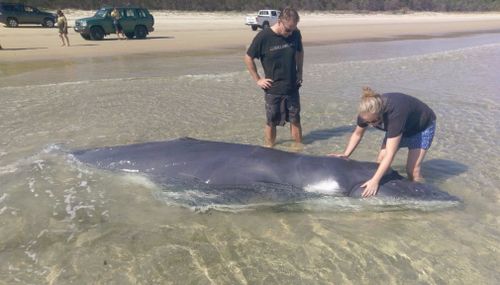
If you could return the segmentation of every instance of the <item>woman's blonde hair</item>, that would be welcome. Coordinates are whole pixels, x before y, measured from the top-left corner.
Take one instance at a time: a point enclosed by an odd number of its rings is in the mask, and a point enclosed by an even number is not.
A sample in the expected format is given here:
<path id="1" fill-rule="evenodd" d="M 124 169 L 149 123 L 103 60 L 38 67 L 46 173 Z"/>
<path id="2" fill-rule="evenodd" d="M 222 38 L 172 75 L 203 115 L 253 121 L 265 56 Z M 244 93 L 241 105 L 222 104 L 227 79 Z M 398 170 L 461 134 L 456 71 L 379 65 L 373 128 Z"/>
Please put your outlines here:
<path id="1" fill-rule="evenodd" d="M 381 96 L 369 87 L 363 87 L 363 94 L 361 98 L 361 101 L 358 108 L 358 111 L 360 114 L 365 113 L 376 114 L 380 115 L 383 111 L 384 105 L 383 107 L 383 102 Z"/>

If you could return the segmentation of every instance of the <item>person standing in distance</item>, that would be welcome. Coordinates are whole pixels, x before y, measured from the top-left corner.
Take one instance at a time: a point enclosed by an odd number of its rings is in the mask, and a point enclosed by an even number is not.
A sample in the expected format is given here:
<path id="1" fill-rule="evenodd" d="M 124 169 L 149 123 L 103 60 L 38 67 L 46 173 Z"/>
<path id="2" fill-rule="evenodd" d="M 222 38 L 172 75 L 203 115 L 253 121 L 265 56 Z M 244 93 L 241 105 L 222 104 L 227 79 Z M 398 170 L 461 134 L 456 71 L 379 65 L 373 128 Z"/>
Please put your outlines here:
<path id="1" fill-rule="evenodd" d="M 113 26 L 115 27 L 115 31 L 118 39 L 120 40 L 124 38 L 125 38 L 123 31 L 123 28 L 120 22 L 121 17 L 120 12 L 116 7 L 115 7 L 110 14 L 113 20 Z"/>
<path id="2" fill-rule="evenodd" d="M 63 10 L 57 10 L 57 23 L 59 31 L 59 38 L 60 36 L 62 42 L 62 46 L 70 46 L 68 35 L 68 24 L 67 19 L 62 11 Z"/>
<path id="3" fill-rule="evenodd" d="M 283 126 L 289 121 L 291 136 L 299 147 L 302 143 L 302 130 L 300 118 L 300 102 L 299 89 L 302 84 L 303 65 L 304 53 L 301 34 L 297 27 L 300 18 L 298 13 L 295 9 L 287 7 L 282 10 L 276 23 L 269 28 L 263 30 L 256 35 L 246 53 L 244 61 L 252 77 L 258 86 L 264 90 L 266 112 L 265 141 L 265 146 L 273 148 L 276 138 L 276 125 Z M 255 62 L 256 57 L 261 61 L 265 76 L 261 77 L 258 72 Z"/>

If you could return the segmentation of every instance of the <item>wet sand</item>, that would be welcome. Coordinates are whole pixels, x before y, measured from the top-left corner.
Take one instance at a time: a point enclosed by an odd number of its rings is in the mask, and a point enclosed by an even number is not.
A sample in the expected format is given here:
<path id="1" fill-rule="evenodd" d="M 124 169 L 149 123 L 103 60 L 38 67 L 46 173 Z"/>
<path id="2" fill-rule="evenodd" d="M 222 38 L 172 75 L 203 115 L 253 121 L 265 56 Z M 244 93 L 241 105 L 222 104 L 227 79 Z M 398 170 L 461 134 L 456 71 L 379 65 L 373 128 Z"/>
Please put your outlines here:
<path id="1" fill-rule="evenodd" d="M 190 53 L 224 52 L 228 50 L 244 50 L 256 33 L 244 24 L 245 13 L 198 13 L 159 11 L 152 12 L 155 17 L 155 31 L 145 40 L 117 40 L 114 34 L 108 36 L 102 41 L 85 41 L 72 28 L 75 19 L 90 16 L 94 13 L 90 11 L 66 11 L 71 28 L 69 34 L 71 47 L 62 47 L 57 28 L 49 29 L 32 26 L 23 26 L 17 29 L 0 27 L 0 43 L 4 49 L 0 53 L 0 62 L 5 70 L 6 64 L 27 61 L 69 60 L 83 58 L 94 58 L 114 56 L 129 56 L 138 54 L 167 53 L 172 55 Z M 395 38 L 419 38 L 453 36 L 463 34 L 500 31 L 500 13 L 480 13 L 468 14 L 446 13 L 417 13 L 396 15 L 390 14 L 344 14 L 322 13 L 303 13 L 299 27 L 302 31 L 305 45 L 315 45 L 354 41 L 377 40 L 385 40 Z"/>

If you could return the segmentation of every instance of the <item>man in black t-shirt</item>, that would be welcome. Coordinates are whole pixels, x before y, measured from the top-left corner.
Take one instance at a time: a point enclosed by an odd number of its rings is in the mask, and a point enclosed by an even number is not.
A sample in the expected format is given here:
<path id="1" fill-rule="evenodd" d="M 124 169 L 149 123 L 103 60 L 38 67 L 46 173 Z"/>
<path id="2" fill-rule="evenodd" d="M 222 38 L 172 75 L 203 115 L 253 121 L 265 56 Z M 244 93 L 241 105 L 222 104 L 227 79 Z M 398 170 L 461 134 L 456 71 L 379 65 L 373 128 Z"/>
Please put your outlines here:
<path id="1" fill-rule="evenodd" d="M 302 144 L 302 132 L 300 120 L 300 105 L 299 88 L 302 83 L 302 72 L 304 52 L 303 50 L 301 33 L 297 28 L 299 17 L 297 11 L 291 8 L 285 8 L 281 13 L 276 24 L 269 28 L 262 31 L 256 35 L 246 53 L 244 61 L 252 77 L 258 86 L 262 88 L 265 92 L 266 114 L 267 120 L 265 130 L 265 146 L 273 147 L 276 139 L 276 125 L 284 126 L 286 122 L 290 122 L 290 129 L 292 137 L 297 144 Z M 260 59 L 266 76 L 262 77 L 258 74 L 254 59 Z"/>

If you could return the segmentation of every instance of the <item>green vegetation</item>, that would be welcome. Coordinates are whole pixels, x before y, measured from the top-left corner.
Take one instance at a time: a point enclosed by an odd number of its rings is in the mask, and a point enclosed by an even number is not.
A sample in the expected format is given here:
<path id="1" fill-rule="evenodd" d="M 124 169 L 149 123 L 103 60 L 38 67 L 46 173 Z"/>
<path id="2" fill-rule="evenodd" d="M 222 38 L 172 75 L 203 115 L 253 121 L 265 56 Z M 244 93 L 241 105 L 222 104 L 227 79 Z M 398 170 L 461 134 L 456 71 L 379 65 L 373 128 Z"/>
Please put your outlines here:
<path id="1" fill-rule="evenodd" d="M 326 10 L 376 11 L 465 11 L 500 11 L 500 0 L 286 0 L 282 1 L 274 0 L 127 0 L 123 1 L 115 0 L 102 1 L 94 0 L 40 0 L 22 1 L 22 2 L 36 6 L 54 9 L 64 9 L 71 8 L 95 10 L 103 6 L 124 5 L 128 4 L 135 5 L 139 5 L 149 9 L 185 10 L 196 11 L 254 11 L 266 8 L 280 8 L 288 5 L 301 10 L 317 11 Z"/>

